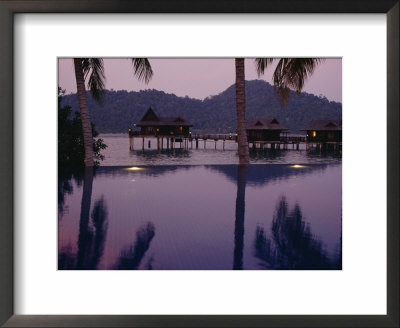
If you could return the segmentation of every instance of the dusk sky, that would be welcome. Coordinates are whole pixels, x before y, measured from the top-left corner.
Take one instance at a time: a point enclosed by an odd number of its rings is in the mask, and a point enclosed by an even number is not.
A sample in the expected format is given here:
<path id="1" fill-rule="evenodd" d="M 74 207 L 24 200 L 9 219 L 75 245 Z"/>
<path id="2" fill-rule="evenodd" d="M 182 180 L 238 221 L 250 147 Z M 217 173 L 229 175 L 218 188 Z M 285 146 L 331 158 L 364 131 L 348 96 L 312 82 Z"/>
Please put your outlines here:
<path id="1" fill-rule="evenodd" d="M 137 91 L 145 89 L 155 89 L 174 94 L 181 97 L 188 96 L 192 98 L 203 99 L 208 96 L 221 93 L 235 82 L 235 73 L 234 58 L 222 59 L 201 59 L 181 58 L 173 59 L 149 58 L 154 74 L 152 80 L 147 84 L 138 81 L 133 75 L 131 60 L 123 58 L 113 59 L 104 59 L 107 89 Z M 306 82 L 303 91 L 317 95 L 323 94 L 328 100 L 342 102 L 342 61 L 339 57 L 334 59 L 327 59 L 319 65 L 314 73 Z M 66 90 L 67 94 L 77 92 L 72 59 L 59 59 L 59 86 Z M 258 77 L 255 68 L 254 59 L 246 59 L 245 74 L 246 80 L 262 79 L 272 84 L 272 76 L 275 64 L 271 65 L 263 76 Z"/>

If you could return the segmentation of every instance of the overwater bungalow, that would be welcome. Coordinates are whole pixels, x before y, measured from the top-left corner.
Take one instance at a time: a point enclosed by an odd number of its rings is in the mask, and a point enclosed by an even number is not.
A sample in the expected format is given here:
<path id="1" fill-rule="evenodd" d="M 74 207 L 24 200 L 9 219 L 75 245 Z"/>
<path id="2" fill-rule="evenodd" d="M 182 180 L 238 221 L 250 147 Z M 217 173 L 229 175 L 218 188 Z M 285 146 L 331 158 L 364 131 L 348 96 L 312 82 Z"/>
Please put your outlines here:
<path id="1" fill-rule="evenodd" d="M 142 118 L 136 125 L 136 126 L 141 128 L 139 135 L 143 136 L 164 136 L 169 137 L 173 136 L 182 137 L 188 137 L 190 133 L 189 128 L 193 126 L 193 124 L 187 121 L 180 116 L 176 117 L 158 117 L 155 113 L 151 107 L 146 111 L 146 112 Z"/>
<path id="2" fill-rule="evenodd" d="M 307 144 L 315 144 L 317 148 L 328 148 L 331 146 L 336 150 L 342 143 L 342 120 L 312 120 L 308 125 L 303 131 L 306 131 L 306 140 Z"/>
<path id="3" fill-rule="evenodd" d="M 307 142 L 342 142 L 342 120 L 312 120 L 308 125 L 303 131 L 307 132 L 306 138 Z"/>
<path id="4" fill-rule="evenodd" d="M 279 123 L 276 118 L 258 118 L 256 119 L 252 119 L 246 120 L 246 128 L 248 140 L 250 142 L 280 142 L 281 133 L 287 132 L 288 130 L 287 128 Z"/>

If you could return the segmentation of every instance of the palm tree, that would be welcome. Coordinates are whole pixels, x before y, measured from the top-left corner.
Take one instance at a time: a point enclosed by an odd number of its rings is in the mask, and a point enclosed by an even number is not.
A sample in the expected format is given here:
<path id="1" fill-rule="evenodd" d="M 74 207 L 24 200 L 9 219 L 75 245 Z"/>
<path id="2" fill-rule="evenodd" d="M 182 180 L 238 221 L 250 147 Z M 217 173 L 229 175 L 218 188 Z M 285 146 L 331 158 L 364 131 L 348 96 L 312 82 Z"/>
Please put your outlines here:
<path id="1" fill-rule="evenodd" d="M 312 74 L 322 59 L 314 58 L 283 58 L 279 59 L 269 58 L 257 58 L 255 61 L 257 72 L 259 76 L 264 74 L 265 69 L 275 60 L 279 60 L 273 75 L 273 83 L 278 92 L 283 103 L 286 105 L 290 94 L 290 88 L 294 89 L 298 95 L 300 93 L 308 76 Z M 249 154 L 245 123 L 245 85 L 244 58 L 235 58 L 236 78 L 236 100 L 237 122 L 238 146 L 239 164 L 244 165 L 249 164 Z"/>
<path id="2" fill-rule="evenodd" d="M 93 156 L 93 139 L 85 86 L 85 80 L 88 79 L 88 86 L 93 98 L 100 103 L 104 93 L 105 84 L 104 86 L 105 76 L 103 59 L 99 58 L 74 58 L 74 64 L 77 87 L 77 91 L 82 127 L 85 152 L 85 167 L 93 167 L 94 163 Z M 150 80 L 153 74 L 151 66 L 147 58 L 132 58 L 133 70 L 134 74 L 138 79 L 139 81 L 143 81 L 147 84 Z"/>
<path id="3" fill-rule="evenodd" d="M 237 132 L 238 137 L 237 139 L 238 143 L 239 165 L 247 165 L 249 162 L 249 153 L 245 122 L 245 79 L 244 58 L 235 58 L 236 78 L 236 101 L 237 123 Z"/>

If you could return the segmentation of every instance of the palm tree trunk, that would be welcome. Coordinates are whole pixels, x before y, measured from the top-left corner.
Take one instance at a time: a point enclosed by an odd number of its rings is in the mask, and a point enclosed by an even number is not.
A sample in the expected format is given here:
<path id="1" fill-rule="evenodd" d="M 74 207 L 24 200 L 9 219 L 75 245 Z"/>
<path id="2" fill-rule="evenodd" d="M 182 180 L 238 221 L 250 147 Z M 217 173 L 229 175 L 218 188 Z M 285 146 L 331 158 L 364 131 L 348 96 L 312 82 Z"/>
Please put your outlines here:
<path id="1" fill-rule="evenodd" d="M 236 99 L 237 121 L 238 147 L 239 164 L 244 165 L 249 164 L 249 153 L 245 122 L 245 83 L 244 62 L 244 58 L 235 58 L 236 76 Z"/>
<path id="2" fill-rule="evenodd" d="M 82 125 L 83 137 L 85 153 L 85 167 L 93 167 L 94 163 L 93 156 L 93 140 L 91 124 L 89 113 L 88 104 L 86 94 L 84 76 L 82 65 L 82 58 L 75 58 L 74 61 L 77 89 L 78 98 Z"/>

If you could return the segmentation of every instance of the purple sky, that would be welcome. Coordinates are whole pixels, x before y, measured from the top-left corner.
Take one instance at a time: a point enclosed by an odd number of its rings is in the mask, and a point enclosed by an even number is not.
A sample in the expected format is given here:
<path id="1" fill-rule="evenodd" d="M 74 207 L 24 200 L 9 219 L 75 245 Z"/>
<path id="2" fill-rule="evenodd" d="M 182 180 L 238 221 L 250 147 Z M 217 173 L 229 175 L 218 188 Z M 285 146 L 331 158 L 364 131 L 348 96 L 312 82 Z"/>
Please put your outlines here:
<path id="1" fill-rule="evenodd" d="M 145 89 L 154 89 L 161 90 L 167 93 L 173 93 L 179 96 L 187 96 L 194 98 L 203 99 L 208 96 L 219 94 L 235 82 L 234 58 L 222 59 L 160 59 L 149 59 L 153 69 L 154 76 L 148 85 L 138 81 L 133 77 L 131 61 L 127 59 L 110 59 L 104 59 L 107 89 L 137 91 Z M 330 100 L 342 102 L 342 59 L 327 59 L 319 65 L 314 73 L 306 82 L 303 91 L 317 95 L 322 94 Z M 59 85 L 69 93 L 76 93 L 76 86 L 72 59 L 59 59 Z M 245 74 L 246 80 L 258 79 L 253 59 L 245 59 Z M 261 78 L 272 84 L 271 78 L 275 65 L 273 64 Z"/>

